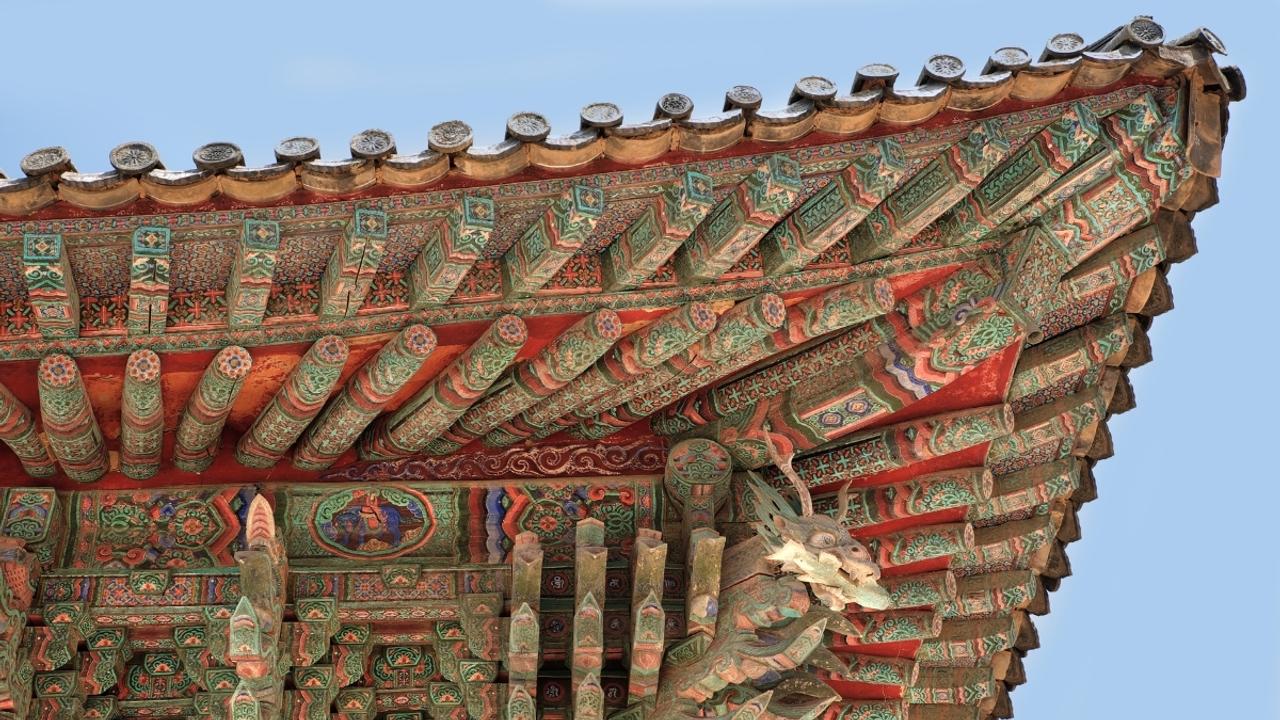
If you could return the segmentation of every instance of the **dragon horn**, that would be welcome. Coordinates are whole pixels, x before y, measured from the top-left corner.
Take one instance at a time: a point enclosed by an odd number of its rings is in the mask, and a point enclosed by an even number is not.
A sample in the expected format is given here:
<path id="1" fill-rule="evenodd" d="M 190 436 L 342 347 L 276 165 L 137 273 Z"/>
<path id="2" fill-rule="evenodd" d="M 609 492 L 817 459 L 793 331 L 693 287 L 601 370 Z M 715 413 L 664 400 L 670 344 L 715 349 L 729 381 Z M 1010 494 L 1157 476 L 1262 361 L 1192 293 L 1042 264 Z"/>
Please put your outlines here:
<path id="1" fill-rule="evenodd" d="M 780 469 L 793 485 L 800 500 L 802 517 L 811 517 L 814 513 L 813 503 L 808 487 L 793 468 L 792 463 L 794 451 L 785 455 L 780 452 L 773 439 L 769 424 L 765 422 L 762 427 L 768 454 L 774 465 Z"/>
<path id="2" fill-rule="evenodd" d="M 838 493 L 837 497 L 838 501 L 837 522 L 843 526 L 846 523 L 850 506 L 850 500 L 849 496 L 852 479 L 850 479 L 841 489 Z"/>

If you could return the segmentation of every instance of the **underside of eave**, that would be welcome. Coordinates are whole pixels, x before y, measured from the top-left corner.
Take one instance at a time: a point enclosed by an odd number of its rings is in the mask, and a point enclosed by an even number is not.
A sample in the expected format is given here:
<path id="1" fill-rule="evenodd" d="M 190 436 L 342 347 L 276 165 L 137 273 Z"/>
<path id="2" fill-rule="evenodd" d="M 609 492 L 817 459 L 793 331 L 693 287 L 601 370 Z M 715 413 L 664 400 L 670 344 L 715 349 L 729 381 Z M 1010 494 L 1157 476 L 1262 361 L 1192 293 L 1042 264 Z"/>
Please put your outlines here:
<path id="1" fill-rule="evenodd" d="M 1196 253 L 1193 216 L 1214 204 L 1229 101 L 1243 97 L 1243 77 L 1212 62 L 1215 38 L 1202 32 L 1173 43 L 1085 48 L 1006 71 L 988 64 L 985 84 L 962 80 L 947 60 L 930 64 L 922 88 L 903 94 L 865 70 L 853 90 L 876 96 L 874 118 L 856 133 L 861 163 L 908 100 L 933 138 L 906 153 L 915 164 L 865 208 L 890 207 L 944 160 L 965 192 L 932 201 L 930 221 L 893 232 L 858 229 L 798 262 L 769 252 L 771 230 L 792 223 L 821 188 L 801 181 L 834 175 L 805 151 L 837 142 L 828 125 L 847 113 L 815 78 L 799 82 L 788 111 L 771 115 L 738 105 L 742 137 L 693 161 L 678 117 L 640 131 L 613 122 L 610 108 L 588 106 L 570 179 L 498 221 L 516 228 L 488 261 L 457 255 L 468 279 L 486 271 L 497 283 L 414 309 L 370 302 L 387 276 L 388 228 L 408 205 L 386 176 L 405 171 L 389 152 L 344 163 L 299 159 L 282 172 L 304 188 L 261 201 L 260 215 L 231 226 L 248 202 L 223 187 L 235 167 L 199 171 L 211 194 L 197 208 L 242 237 L 222 303 L 232 305 L 221 327 L 141 328 L 138 309 L 170 312 L 170 250 L 195 239 L 179 224 L 154 237 L 158 195 L 87 213 L 133 233 L 124 258 L 164 258 L 128 278 L 128 307 L 103 329 L 81 324 L 83 303 L 102 300 L 68 284 L 38 297 L 50 313 L 27 337 L 0 337 L 0 383 L 10 388 L 0 434 L 15 452 L 0 457 L 0 487 L 45 486 L 73 492 L 89 508 L 140 487 L 228 484 L 222 494 L 280 508 L 307 484 L 450 481 L 478 513 L 485 489 L 524 478 L 589 484 L 630 500 L 638 539 L 663 515 L 656 480 L 682 441 L 715 440 L 741 469 L 766 467 L 781 446 L 825 513 L 843 486 L 858 494 L 852 532 L 876 558 L 894 605 L 887 615 L 850 610 L 826 642 L 849 672 L 823 678 L 842 698 L 823 716 L 942 720 L 1012 716 L 1011 690 L 1026 681 L 1021 658 L 1039 644 L 1031 617 L 1049 612 L 1049 595 L 1071 571 L 1065 546 L 1080 537 L 1077 509 L 1097 496 L 1092 467 L 1114 451 L 1106 419 L 1136 406 L 1127 371 L 1152 359 L 1146 330 L 1173 302 L 1166 271 Z M 1101 177 L 1073 178 L 1065 165 L 1034 195 L 964 243 L 944 218 L 982 191 L 1032 137 L 1048 138 L 1099 97 L 1110 113 L 1145 102 L 1172 112 L 1130 146 L 1120 139 L 1077 163 L 1113 152 Z M 615 172 L 655 133 L 666 133 L 670 150 L 636 162 L 684 163 L 649 201 L 695 209 L 665 219 L 688 224 L 659 269 L 634 282 L 600 270 L 609 248 L 591 239 L 610 194 L 575 181 Z M 334 243 L 313 261 L 315 313 L 269 318 L 267 295 L 237 294 L 262 280 L 244 269 L 283 246 L 256 248 L 250 225 L 322 199 L 325 190 L 344 200 L 317 206 Z M 1018 285 L 1039 232 L 1068 231 L 1111 176 L 1142 185 L 1128 217 L 1094 223 L 1108 233 L 1083 237 L 1045 286 L 1053 298 L 1017 296 Z M 452 124 L 432 137 L 449 177 L 425 180 L 435 208 L 447 207 L 445 255 L 485 230 L 484 218 L 445 191 L 472 184 L 498 151 L 468 149 L 469 133 Z M 79 276 L 91 232 L 78 242 L 49 241 L 21 258 L 33 308 L 39 274 Z M 94 563 L 67 543 L 44 591 L 147 580 Z M 749 249 L 734 255 L 709 237 L 715 210 L 736 198 L 764 222 Z M 499 177 L 513 183 L 557 177 L 566 142 L 507 138 L 527 164 Z M 301 553 L 292 600 L 371 569 Z M 573 626 L 575 565 L 551 544 L 548 616 Z M 30 235 L 73 234 L 75 211 L 61 195 L 8 228 Z M 731 543 L 754 536 L 755 509 L 741 472 L 718 525 Z M 567 670 L 540 675 L 538 697 L 546 717 L 565 717 L 579 688 Z M 624 637 L 605 639 L 604 693 L 627 693 Z M 987 121 L 1037 109 L 1053 111 L 1006 148 Z M 540 226 L 551 247 L 567 237 L 576 243 L 552 266 L 530 248 L 529 233 Z M 1017 332 L 993 349 L 973 326 L 1006 317 Z M 156 464 L 154 481 L 121 474 L 123 449 Z M 542 657 L 568 665 L 576 656 L 568 636 L 546 637 Z M 35 177 L 0 189 L 0 196 L 41 186 L 59 193 L 69 178 Z M 136 606 L 93 607 L 99 625 L 128 624 Z M 334 456 L 315 428 L 342 429 L 363 422 Z M 591 349 L 590 358 L 566 361 L 548 350 L 566 338 Z M 1049 77 L 1060 83 L 1054 93 L 1028 100 L 1017 89 Z M 638 213 L 604 236 L 613 243 L 632 243 Z M 573 262 L 595 257 L 593 281 L 574 287 Z M 162 409 L 149 415 L 140 408 L 149 383 L 162 387 Z M 72 535 L 99 531 L 63 504 Z M 414 583 L 432 562 L 409 556 L 403 570 Z M 646 267 L 638 244 L 627 246 L 625 272 Z M 698 204 L 697 174 L 714 179 L 715 196 Z M 162 376 L 147 376 L 147 349 L 161 350 Z M 274 433 L 291 426 L 298 436 L 273 455 Z M 62 697 L 44 687 L 35 705 L 62 709 Z M 230 531 L 216 541 L 222 561 L 239 542 Z M 980 90 L 1000 98 L 987 107 L 964 107 Z M 679 593 L 664 600 L 670 618 L 684 615 Z M 109 179 L 146 187 L 148 171 Z M 366 134 L 352 142 L 355 154 L 384 139 Z M 441 277 L 418 270 L 424 298 Z M 787 487 L 782 471 L 763 469 L 769 483 Z M 398 378 L 378 389 L 365 380 L 372 375 Z M 38 654 L 51 673 L 62 666 L 54 656 Z M 324 187 L 308 187 L 308 173 L 326 176 Z M 336 701 L 364 702 L 350 687 Z M 140 625 L 164 626 L 149 609 Z M 378 569 L 389 584 L 401 567 Z M 232 328 L 238 307 L 250 325 Z M 211 422 L 213 436 L 187 430 Z M 350 407 L 375 405 L 367 418 Z M 123 717 L 147 715 L 137 703 Z"/>

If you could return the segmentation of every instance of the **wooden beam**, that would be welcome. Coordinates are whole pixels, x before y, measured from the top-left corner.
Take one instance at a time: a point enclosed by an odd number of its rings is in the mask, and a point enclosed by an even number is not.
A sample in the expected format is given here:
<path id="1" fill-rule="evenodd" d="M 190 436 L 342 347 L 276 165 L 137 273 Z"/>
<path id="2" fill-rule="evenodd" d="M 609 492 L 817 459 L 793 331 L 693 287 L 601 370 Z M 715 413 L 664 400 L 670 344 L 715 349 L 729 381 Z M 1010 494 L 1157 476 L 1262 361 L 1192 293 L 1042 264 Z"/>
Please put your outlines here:
<path id="1" fill-rule="evenodd" d="M 599 188 L 583 185 L 574 185 L 553 202 L 531 226 L 526 229 L 502 258 L 501 267 L 504 298 L 508 300 L 527 296 L 546 285 L 570 257 L 576 253 L 593 231 L 604 211 L 605 195 Z"/>
<path id="2" fill-rule="evenodd" d="M 1040 592 L 1038 575 L 1030 570 L 1010 570 L 962 577 L 957 580 L 954 598 L 936 604 L 937 609 L 944 619 L 982 617 L 1009 614 L 1013 611 L 1030 608 Z"/>
<path id="3" fill-rule="evenodd" d="M 667 556 L 667 544 L 661 541 L 661 533 L 653 530 L 639 529 L 632 553 L 631 641 L 628 656 L 629 672 L 628 703 L 652 706 L 657 699 L 659 672 L 664 655 L 665 613 L 662 607 L 663 589 L 663 577 Z"/>
<path id="4" fill-rule="evenodd" d="M 536 682 L 540 659 L 540 625 L 539 614 L 542 580 L 543 552 L 536 534 L 529 531 L 518 533 L 511 554 L 512 562 L 511 599 L 512 614 L 508 632 L 508 647 L 507 660 L 510 695 L 521 689 L 531 695 L 537 692 Z"/>
<path id="5" fill-rule="evenodd" d="M 750 365 L 769 356 L 800 345 L 823 335 L 847 328 L 883 314 L 892 308 L 895 299 L 889 285 L 880 279 L 846 284 L 802 301 L 788 308 L 787 320 L 783 328 L 753 345 L 735 364 L 741 362 Z M 669 405 L 669 409 L 651 420 L 654 430 L 663 435 L 674 435 L 737 411 L 762 393 L 764 388 L 776 387 L 781 391 L 799 381 L 792 377 L 764 380 L 760 375 L 770 370 L 751 373 L 722 387 L 693 392 L 730 373 L 709 366 L 681 385 L 679 400 L 672 405 L 671 395 L 662 390 L 651 391 L 628 403 L 618 414 L 619 422 L 628 422 L 630 417 L 643 418 Z M 849 343 L 849 332 L 814 347 L 819 348 Z M 789 358 L 774 364 L 783 369 L 797 361 Z M 832 348 L 839 357 L 850 351 L 846 348 Z"/>
<path id="6" fill-rule="evenodd" d="M 801 270 L 831 246 L 844 237 L 892 192 L 908 169 L 903 149 L 895 139 L 887 138 L 873 145 L 766 234 L 759 245 L 765 275 L 777 275 Z"/>
<path id="7" fill-rule="evenodd" d="M 634 288 L 650 278 L 657 269 L 671 257 L 714 206 L 713 182 L 710 177 L 694 171 L 686 171 L 678 182 L 669 186 L 644 209 L 641 213 L 602 254 L 603 291 L 614 292 Z"/>
<path id="8" fill-rule="evenodd" d="M 170 278 L 170 265 L 171 235 L 169 228 L 144 226 L 134 230 L 131 243 L 132 253 L 126 327 L 128 335 L 159 335 L 165 331 L 168 309 L 168 298 Z"/>
<path id="9" fill-rule="evenodd" d="M 1094 429 L 1105 416 L 1107 400 L 1099 388 L 1087 388 L 1047 404 L 1017 414 L 1013 432 L 993 440 L 987 455 L 987 463 L 997 475 L 1007 474 L 1036 464 L 1065 458 L 1072 455 L 1083 456 L 1092 440 Z"/>
<path id="10" fill-rule="evenodd" d="M 388 230 L 388 219 L 385 212 L 359 207 L 345 227 L 343 235 L 330 258 L 320 282 L 318 315 L 322 318 L 339 318 L 353 316 L 362 304 L 384 255 Z"/>
<path id="11" fill-rule="evenodd" d="M 516 315 L 503 315 L 491 324 L 487 331 L 424 388 L 407 401 L 395 412 L 378 420 L 366 432 L 358 446 L 362 460 L 385 460 L 417 454 L 456 421 L 498 378 L 507 368 L 528 339 L 528 331 L 523 321 Z"/>
<path id="12" fill-rule="evenodd" d="M 994 478 L 992 495 L 990 500 L 969 507 L 967 519 L 986 523 L 992 520 L 1028 512 L 1039 506 L 1070 497 L 1082 486 L 1086 470 L 1083 459 L 1068 457 L 1048 463 L 1036 465 Z"/>
<path id="13" fill-rule="evenodd" d="M 940 245 L 950 247 L 968 244 L 980 240 L 1042 193 L 1080 161 L 1095 150 L 1095 144 L 1102 132 L 1099 118 L 1083 103 L 1072 103 L 1061 117 L 1033 136 L 1006 160 L 988 174 L 974 190 L 922 231 L 921 236 L 935 236 Z"/>
<path id="14" fill-rule="evenodd" d="M 711 306 L 700 302 L 693 302 L 676 309 L 618 341 L 613 348 L 589 368 L 554 394 L 487 434 L 484 439 L 485 444 L 496 447 L 509 445 L 525 437 L 545 437 L 564 427 L 572 426 L 576 422 L 566 418 L 563 425 L 557 423 L 565 414 L 611 390 L 631 382 L 702 338 L 715 327 L 716 316 Z"/>
<path id="15" fill-rule="evenodd" d="M 853 488 L 848 493 L 848 510 L 843 523 L 854 530 L 883 523 L 904 520 L 956 508 L 968 508 L 990 499 L 993 488 L 992 474 L 984 467 L 968 467 L 919 475 L 908 480 L 867 488 Z M 836 517 L 839 511 L 839 500 L 835 493 L 813 497 L 814 511 Z"/>
<path id="16" fill-rule="evenodd" d="M 530 692 L 520 685 L 513 685 L 508 693 L 506 720 L 537 720 L 538 716 L 536 702 Z"/>
<path id="17" fill-rule="evenodd" d="M 800 166 L 789 157 L 780 154 L 772 156 L 738 185 L 732 193 L 715 206 L 676 253 L 675 267 L 679 280 L 686 285 L 703 284 L 717 279 L 742 258 L 796 203 L 803 190 Z"/>
<path id="18" fill-rule="evenodd" d="M 128 477 L 141 480 L 154 476 L 160 468 L 164 428 L 164 410 L 162 397 L 160 357 L 148 348 L 134 351 L 127 359 L 121 404 L 120 469 Z"/>
<path id="19" fill-rule="evenodd" d="M 935 300 L 930 289 L 903 299 L 909 310 L 924 304 L 926 313 L 892 313 L 869 322 L 864 342 L 830 363 L 815 363 L 810 357 L 804 377 L 791 388 L 754 403 L 733 416 L 722 418 L 691 432 L 721 442 L 746 468 L 767 465 L 761 428 L 768 425 L 776 438 L 789 445 L 789 451 L 801 452 L 869 426 L 952 383 L 986 359 L 1026 337 L 1026 330 L 999 305 L 988 302 L 971 310 L 963 324 L 954 324 L 951 307 L 960 300 Z M 957 283 L 992 292 L 996 284 L 990 274 L 977 272 Z M 909 377 L 894 368 L 912 367 Z"/>
<path id="20" fill-rule="evenodd" d="M 661 389 L 673 401 L 679 398 L 679 390 L 693 390 L 688 386 L 706 370 L 711 369 L 719 375 L 728 375 L 754 362 L 751 350 L 756 343 L 777 330 L 786 322 L 787 310 L 782 298 L 771 293 L 764 293 L 738 302 L 718 318 L 716 328 L 698 343 L 669 359 L 634 383 L 627 384 L 575 410 L 572 416 L 580 423 L 570 429 L 570 434 L 581 439 L 596 439 L 604 437 L 634 422 L 625 411 L 626 404 L 646 393 Z"/>
<path id="21" fill-rule="evenodd" d="M 1124 153 L 1138 150 L 1144 141 L 1163 121 L 1163 116 L 1153 96 L 1148 93 L 1100 120 L 1101 142 L 1093 145 L 1083 158 L 1036 197 L 1026 202 L 998 227 L 996 232 L 1007 233 L 1027 225 L 1059 205 L 1064 197 L 1068 197 L 1092 184 L 1099 177 L 1110 173 L 1124 162 Z"/>
<path id="22" fill-rule="evenodd" d="M 859 537 L 870 553 L 873 561 L 882 569 L 892 568 L 941 557 L 947 557 L 970 550 L 974 544 L 974 527 L 966 522 L 914 526 L 885 533 Z"/>
<path id="23" fill-rule="evenodd" d="M 1104 370 L 1109 366 L 1119 366 L 1132 340 L 1132 322 L 1125 313 L 1116 313 L 1047 342 L 1028 348 L 1020 357 L 1007 395 L 1008 401 L 1015 412 L 1023 411 L 1101 382 Z"/>
<path id="24" fill-rule="evenodd" d="M 476 438 L 482 437 L 500 425 L 562 388 L 596 362 L 622 335 L 623 324 L 617 313 L 610 309 L 604 308 L 587 315 L 548 343 L 536 356 L 521 363 L 510 372 L 510 383 L 472 406 L 441 436 L 427 445 L 426 452 L 435 455 L 450 454 Z"/>
<path id="25" fill-rule="evenodd" d="M 176 433 L 174 447 L 174 465 L 181 470 L 196 473 L 203 472 L 212 464 L 220 448 L 222 431 L 233 402 L 240 392 L 243 381 L 252 367 L 252 359 L 247 350 L 238 346 L 229 346 L 218 352 L 206 369 L 186 405 Z"/>
<path id="26" fill-rule="evenodd" d="M 496 211 L 492 199 L 481 195 L 468 194 L 452 207 L 443 220 L 430 226 L 426 240 L 409 270 L 408 281 L 411 309 L 415 309 L 441 304 L 448 300 L 466 274 L 481 256 L 493 232 Z"/>
<path id="27" fill-rule="evenodd" d="M 4 386 L 0 384 L 0 438 L 16 455 L 28 475 L 34 478 L 49 477 L 57 473 L 57 467 L 36 431 L 36 426 L 32 412 Z"/>
<path id="28" fill-rule="evenodd" d="M 1009 151 L 1010 143 L 996 122 L 984 121 L 964 138 L 940 154 L 893 193 L 850 233 L 851 261 L 857 263 L 889 255 L 901 248 L 918 233 L 973 190 L 1004 158 Z"/>
<path id="29" fill-rule="evenodd" d="M 29 648 L 24 646 L 24 638 L 33 597 L 34 577 L 39 571 L 39 563 L 35 555 L 26 550 L 22 540 L 0 535 L 0 712 L 12 713 L 13 718 L 27 718 L 32 694 L 31 681 L 33 670 Z"/>
<path id="30" fill-rule="evenodd" d="M 236 450 L 236 458 L 244 466 L 257 468 L 272 468 L 283 456 L 321 410 L 340 377 L 349 353 L 348 345 L 340 336 L 328 335 L 315 342 L 291 372 L 280 389 L 239 440 Z"/>
<path id="31" fill-rule="evenodd" d="M 709 526 L 690 530 L 685 571 L 687 591 L 686 608 L 686 636 L 703 635 L 709 640 L 714 638 L 718 617 L 721 571 L 726 538 Z"/>
<path id="32" fill-rule="evenodd" d="M 573 719 L 578 720 L 604 720 L 604 692 L 599 680 L 599 671 L 592 671 L 585 676 L 582 681 L 575 685 Z"/>
<path id="33" fill-rule="evenodd" d="M 233 329 L 246 329 L 260 326 L 264 318 L 273 280 L 280 240 L 280 229 L 277 221 L 245 220 L 243 225 L 226 292 L 226 300 L 229 326 Z"/>
<path id="34" fill-rule="evenodd" d="M 1040 551 L 1051 547 L 1059 528 L 1053 514 L 1053 512 L 975 529 L 972 549 L 953 554 L 949 561 L 950 567 L 971 572 L 977 569 L 997 567 L 1042 570 L 1043 566 L 1036 565 Z"/>
<path id="35" fill-rule="evenodd" d="M 605 574 L 608 551 L 605 546 L 605 530 L 603 522 L 594 518 L 586 518 L 578 521 L 575 533 L 575 611 L 573 621 L 573 647 L 570 665 L 572 695 L 575 708 L 591 707 L 594 703 L 594 695 L 599 686 L 598 678 L 603 666 L 604 654 L 604 630 L 602 600 L 605 596 Z"/>
<path id="36" fill-rule="evenodd" d="M 78 338 L 80 325 L 79 297 L 62 236 L 58 234 L 46 234 L 26 233 L 23 237 L 23 274 L 26 282 L 31 310 L 42 337 L 49 339 Z"/>
<path id="37" fill-rule="evenodd" d="M 294 452 L 293 465 L 301 470 L 324 470 L 331 466 L 356 440 L 396 393 L 408 382 L 437 347 L 437 337 L 428 327 L 415 324 L 405 328 L 380 349 L 376 355 L 357 370 L 307 430 Z"/>
<path id="38" fill-rule="evenodd" d="M 1006 436 L 1013 428 L 1013 415 L 1007 405 L 1002 404 L 925 417 L 868 430 L 843 438 L 827 450 L 795 460 L 794 467 L 811 487 L 834 486 L 862 476 L 886 471 L 965 449 Z M 771 482 L 782 488 L 787 482 L 779 470 L 766 473 Z M 925 446 L 915 441 L 920 437 L 930 437 L 932 442 Z"/>
<path id="39" fill-rule="evenodd" d="M 1150 221 L 1161 201 L 1175 191 L 1182 177 L 1185 160 L 1176 122 L 1167 122 L 1150 133 L 1140 151 L 1126 155 L 1125 163 L 1064 200 L 1026 229 L 1015 234 L 1002 253 L 1007 281 L 997 301 L 1032 322 L 1040 322 L 1056 299 L 1054 283 L 1065 274 L 1068 282 L 1078 276 L 1072 269 L 1084 264 L 1080 270 L 1093 267 L 1090 256 L 1097 254 L 1109 259 L 1111 253 L 1122 254 L 1133 248 L 1104 250 L 1112 241 Z M 1150 252 L 1137 257 L 1136 267 L 1150 267 L 1159 262 Z M 1158 231 L 1136 245 L 1153 242 L 1159 247 Z"/>
<path id="40" fill-rule="evenodd" d="M 103 436 L 95 416 L 82 377 L 74 360 L 66 354 L 54 354 L 45 357 L 39 365 L 38 382 L 42 423 L 54 456 L 68 477 L 78 482 L 93 482 L 108 471 L 108 459 Z"/>
<path id="41" fill-rule="evenodd" d="M 937 637 L 922 642 L 915 659 L 932 664 L 978 664 L 1000 651 L 1012 649 L 1018 637 L 1020 624 L 1025 621 L 1025 616 L 1016 613 L 1008 616 L 968 620 L 948 620 L 943 623 L 941 632 Z"/>

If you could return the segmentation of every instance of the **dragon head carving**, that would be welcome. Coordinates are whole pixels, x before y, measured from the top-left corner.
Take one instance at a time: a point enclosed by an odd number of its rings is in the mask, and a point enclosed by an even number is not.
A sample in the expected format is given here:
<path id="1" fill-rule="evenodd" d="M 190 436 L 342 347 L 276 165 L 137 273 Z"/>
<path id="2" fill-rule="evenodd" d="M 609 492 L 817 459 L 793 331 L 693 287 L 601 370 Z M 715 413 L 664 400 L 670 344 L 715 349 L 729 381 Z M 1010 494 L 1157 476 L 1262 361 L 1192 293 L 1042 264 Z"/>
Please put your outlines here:
<path id="1" fill-rule="evenodd" d="M 880 570 L 865 546 L 853 538 L 844 524 L 848 508 L 848 485 L 839 493 L 839 509 L 835 518 L 815 513 L 808 487 L 791 465 L 792 454 L 779 451 L 767 430 L 765 436 L 771 460 L 792 483 L 800 500 L 801 511 L 797 513 L 791 504 L 777 491 L 756 474 L 751 474 L 750 486 L 757 501 L 757 514 L 761 520 L 754 525 L 770 552 L 768 559 L 780 563 L 782 571 L 793 573 L 810 588 L 815 597 L 832 610 L 840 611 L 852 602 L 869 609 L 885 609 L 892 602 L 886 590 L 879 585 Z"/>

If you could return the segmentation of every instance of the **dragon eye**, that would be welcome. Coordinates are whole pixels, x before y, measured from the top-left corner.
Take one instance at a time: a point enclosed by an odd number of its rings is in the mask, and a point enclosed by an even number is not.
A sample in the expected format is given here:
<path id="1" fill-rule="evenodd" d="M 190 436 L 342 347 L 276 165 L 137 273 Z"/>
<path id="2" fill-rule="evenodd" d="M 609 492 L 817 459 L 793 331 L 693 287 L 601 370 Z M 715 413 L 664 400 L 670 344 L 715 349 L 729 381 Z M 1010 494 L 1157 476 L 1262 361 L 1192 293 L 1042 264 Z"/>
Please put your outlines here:
<path id="1" fill-rule="evenodd" d="M 819 531 L 810 536 L 809 543 L 816 548 L 825 549 L 833 547 L 837 544 L 835 536 L 827 532 Z"/>

